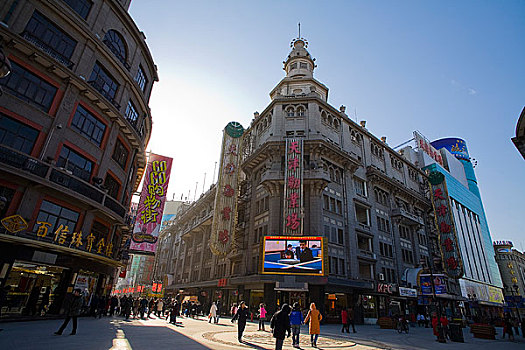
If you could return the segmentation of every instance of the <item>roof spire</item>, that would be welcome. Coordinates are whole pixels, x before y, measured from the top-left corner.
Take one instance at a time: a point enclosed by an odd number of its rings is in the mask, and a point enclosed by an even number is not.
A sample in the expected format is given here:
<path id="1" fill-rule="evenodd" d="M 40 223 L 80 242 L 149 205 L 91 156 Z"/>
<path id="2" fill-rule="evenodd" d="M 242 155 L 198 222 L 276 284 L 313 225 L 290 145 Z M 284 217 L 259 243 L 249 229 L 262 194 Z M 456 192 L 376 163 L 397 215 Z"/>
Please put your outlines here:
<path id="1" fill-rule="evenodd" d="M 301 35 L 300 30 L 301 32 L 300 27 L 300 21 L 298 24 L 298 38 L 301 38 Z"/>

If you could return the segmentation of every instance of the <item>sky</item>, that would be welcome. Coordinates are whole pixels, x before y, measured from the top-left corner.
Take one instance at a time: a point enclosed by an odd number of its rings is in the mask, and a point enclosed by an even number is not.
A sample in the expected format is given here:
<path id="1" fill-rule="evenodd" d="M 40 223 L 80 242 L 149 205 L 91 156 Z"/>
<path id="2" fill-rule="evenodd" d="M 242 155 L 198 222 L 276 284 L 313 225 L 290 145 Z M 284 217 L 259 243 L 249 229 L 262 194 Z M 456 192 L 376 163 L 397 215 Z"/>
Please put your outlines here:
<path id="1" fill-rule="evenodd" d="M 238 121 L 247 129 L 255 111 L 262 111 L 270 102 L 269 93 L 284 76 L 283 63 L 290 50 L 290 41 L 298 35 L 297 23 L 301 22 L 301 35 L 309 41 L 308 49 L 318 65 L 313 76 L 329 88 L 329 103 L 336 108 L 344 104 L 352 120 L 367 120 L 367 129 L 378 137 L 386 136 L 389 146 L 396 146 L 412 138 L 412 131 L 417 130 L 431 140 L 447 137 L 459 137 L 466 140 L 470 155 L 477 160 L 476 174 L 493 240 L 512 240 L 516 249 L 525 250 L 524 199 L 525 161 L 511 142 L 520 113 L 525 105 L 525 20 L 525 1 L 322 1 L 227 1 L 197 1 L 133 0 L 129 12 L 144 33 L 158 70 L 160 82 L 155 83 L 150 101 L 153 119 L 153 131 L 147 150 L 174 158 L 168 198 L 194 200 L 212 184 L 215 166 L 219 159 L 223 128 L 231 121 Z"/>

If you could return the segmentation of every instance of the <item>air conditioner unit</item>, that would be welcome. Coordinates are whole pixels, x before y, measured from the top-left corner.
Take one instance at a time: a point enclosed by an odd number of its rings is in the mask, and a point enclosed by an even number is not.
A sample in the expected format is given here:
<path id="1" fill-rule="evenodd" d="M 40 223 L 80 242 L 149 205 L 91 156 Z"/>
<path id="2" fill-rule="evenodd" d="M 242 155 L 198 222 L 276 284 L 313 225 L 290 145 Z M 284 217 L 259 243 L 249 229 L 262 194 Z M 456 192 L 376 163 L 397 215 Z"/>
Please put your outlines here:
<path id="1" fill-rule="evenodd" d="M 378 279 L 381 281 L 384 281 L 385 279 L 385 277 L 383 273 L 379 273 L 378 275 Z"/>

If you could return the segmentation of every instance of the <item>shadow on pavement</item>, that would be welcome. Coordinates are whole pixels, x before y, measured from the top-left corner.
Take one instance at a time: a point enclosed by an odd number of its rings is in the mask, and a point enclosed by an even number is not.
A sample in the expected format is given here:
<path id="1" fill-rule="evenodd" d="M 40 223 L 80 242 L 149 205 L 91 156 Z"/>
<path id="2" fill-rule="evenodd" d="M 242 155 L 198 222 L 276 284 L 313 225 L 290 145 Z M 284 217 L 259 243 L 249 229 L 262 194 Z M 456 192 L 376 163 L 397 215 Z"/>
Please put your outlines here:
<path id="1" fill-rule="evenodd" d="M 186 350 L 209 349 L 209 348 L 180 333 L 176 332 L 169 328 L 162 326 L 152 325 L 154 326 L 131 324 L 122 324 L 121 327 L 133 350 L 160 348 L 161 349 L 182 349 Z"/>

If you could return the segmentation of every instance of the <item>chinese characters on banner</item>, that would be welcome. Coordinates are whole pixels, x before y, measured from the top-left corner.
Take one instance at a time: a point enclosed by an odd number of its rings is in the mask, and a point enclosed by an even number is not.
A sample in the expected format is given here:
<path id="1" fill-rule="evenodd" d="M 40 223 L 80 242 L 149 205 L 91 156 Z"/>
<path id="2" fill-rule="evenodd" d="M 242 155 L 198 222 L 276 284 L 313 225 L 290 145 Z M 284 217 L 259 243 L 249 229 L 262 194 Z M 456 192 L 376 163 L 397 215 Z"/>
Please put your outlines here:
<path id="1" fill-rule="evenodd" d="M 237 206 L 238 191 L 240 158 L 241 154 L 241 145 L 244 129 L 238 122 L 230 122 L 226 127 L 224 131 L 219 172 L 215 201 L 212 229 L 210 240 L 210 249 L 216 255 L 223 256 L 229 253 L 233 247 L 234 239 L 234 231 L 236 226 L 237 216 Z"/>
<path id="2" fill-rule="evenodd" d="M 443 167 L 444 167 L 443 159 L 440 152 L 433 147 L 430 142 L 427 141 L 426 138 L 417 132 L 414 132 L 414 136 L 417 144 L 417 147 L 424 152 L 438 163 Z"/>
<path id="3" fill-rule="evenodd" d="M 149 158 L 145 177 L 139 202 L 138 209 L 131 242 L 130 249 L 136 251 L 151 252 L 155 252 L 159 232 L 161 224 L 163 211 L 166 199 L 167 190 L 170 177 L 172 162 L 172 158 L 151 154 Z"/>
<path id="4" fill-rule="evenodd" d="M 302 184 L 303 180 L 303 139 L 290 138 L 286 140 L 285 176 L 284 187 L 284 201 L 283 205 L 284 231 L 283 235 L 302 235 L 303 231 L 303 188 Z"/>
<path id="5" fill-rule="evenodd" d="M 435 221 L 438 232 L 438 241 L 440 248 L 444 270 L 449 277 L 457 279 L 462 277 L 464 273 L 457 237 L 452 215 L 445 178 L 443 174 L 439 172 L 433 172 L 429 175 L 429 179 L 431 190 L 431 194 L 434 211 Z"/>

